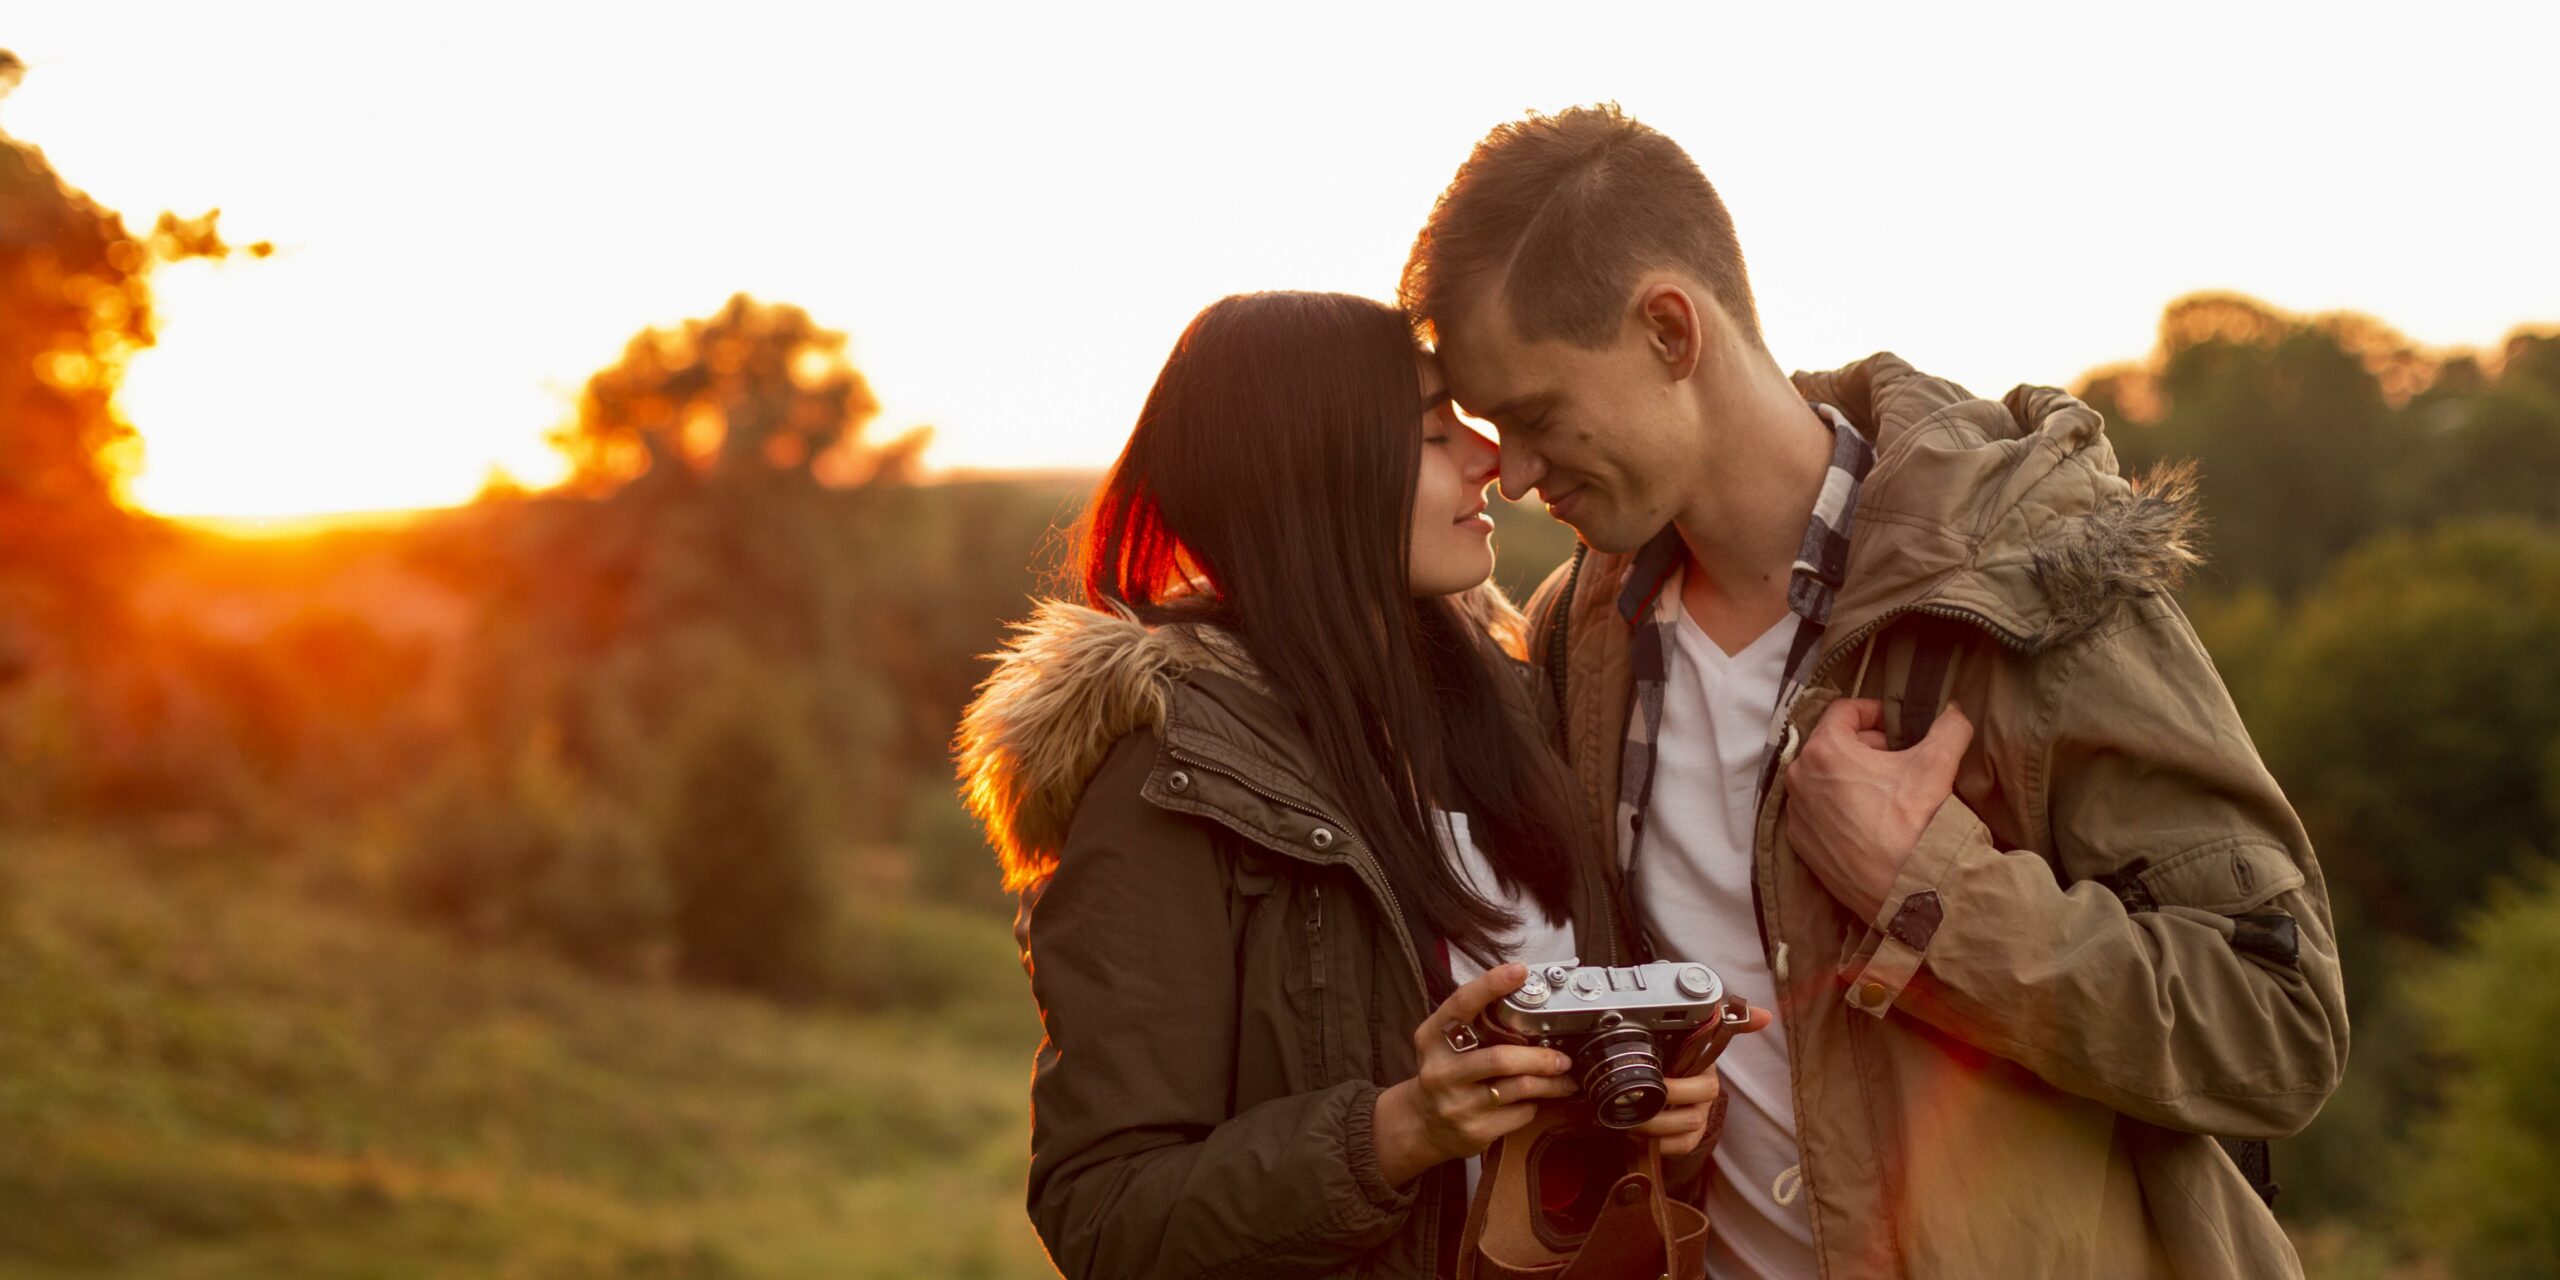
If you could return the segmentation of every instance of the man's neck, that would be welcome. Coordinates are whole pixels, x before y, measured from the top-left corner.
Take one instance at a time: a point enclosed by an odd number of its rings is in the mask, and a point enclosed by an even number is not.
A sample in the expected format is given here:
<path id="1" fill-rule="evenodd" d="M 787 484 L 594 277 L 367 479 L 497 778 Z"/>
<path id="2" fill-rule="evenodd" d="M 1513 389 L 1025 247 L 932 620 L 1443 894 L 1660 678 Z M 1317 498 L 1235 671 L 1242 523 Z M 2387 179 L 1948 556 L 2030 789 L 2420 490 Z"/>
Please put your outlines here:
<path id="1" fill-rule="evenodd" d="M 1729 652 L 1738 650 L 1785 616 L 1791 569 L 1828 470 L 1833 444 L 1830 428 L 1770 363 L 1741 381 L 1736 397 L 1711 415 L 1718 427 L 1715 456 L 1703 460 L 1702 479 L 1673 521 L 1690 555 L 1682 586 L 1682 599 L 1693 619 Z"/>

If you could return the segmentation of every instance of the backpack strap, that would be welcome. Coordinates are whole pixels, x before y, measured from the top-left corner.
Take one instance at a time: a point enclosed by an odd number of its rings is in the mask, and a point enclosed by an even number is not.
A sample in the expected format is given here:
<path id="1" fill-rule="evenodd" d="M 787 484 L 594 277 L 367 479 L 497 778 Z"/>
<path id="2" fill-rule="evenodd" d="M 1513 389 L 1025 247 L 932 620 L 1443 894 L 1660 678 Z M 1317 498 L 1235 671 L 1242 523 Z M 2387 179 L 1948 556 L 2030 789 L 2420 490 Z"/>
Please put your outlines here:
<path id="1" fill-rule="evenodd" d="M 1566 577 L 1557 595 L 1547 627 L 1546 671 L 1559 725 L 1566 713 L 1567 647 L 1572 606 L 1579 579 L 1589 551 L 1588 545 L 1577 540 Z"/>
<path id="2" fill-rule="evenodd" d="M 1876 695 L 1883 704 L 1883 720 L 1888 748 L 1899 752 L 1923 740 L 1952 691 L 1959 634 L 1953 624 L 1934 619 L 1914 619 L 1889 627 L 1874 643 L 1881 645 L 1881 691 Z"/>
<path id="3" fill-rule="evenodd" d="M 2270 1143 L 2264 1139 L 2237 1139 L 2217 1136 L 2216 1141 L 2233 1161 L 2251 1188 L 2271 1210 L 2282 1187 L 2273 1176 Z"/>

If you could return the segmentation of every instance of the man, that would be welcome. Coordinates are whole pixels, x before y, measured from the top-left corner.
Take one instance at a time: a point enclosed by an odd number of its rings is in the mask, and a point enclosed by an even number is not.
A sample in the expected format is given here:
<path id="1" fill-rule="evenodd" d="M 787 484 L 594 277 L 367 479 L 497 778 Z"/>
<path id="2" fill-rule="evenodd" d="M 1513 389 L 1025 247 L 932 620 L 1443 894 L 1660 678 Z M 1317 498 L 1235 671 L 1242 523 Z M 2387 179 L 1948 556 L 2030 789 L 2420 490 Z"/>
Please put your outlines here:
<path id="1" fill-rule="evenodd" d="M 1992 403 L 1881 354 L 1834 373 L 1786 376 L 1763 345 L 1740 248 L 1721 200 L 1681 148 L 1610 106 L 1533 117 L 1492 131 L 1443 193 L 1405 268 L 1402 299 L 1434 340 L 1457 402 L 1498 429 L 1505 495 L 1535 491 L 1587 544 L 1532 600 L 1533 655 L 1561 680 L 1563 742 L 1607 853 L 1658 955 L 1709 962 L 1778 1019 L 1721 1060 L 1728 1109 L 1707 1194 L 1716 1277 L 2298 1275 L 2300 1266 L 2268 1207 L 2217 1139 L 2265 1139 L 2298 1131 L 2341 1079 L 2348 1031 L 2325 890 L 2312 851 L 2169 590 L 2192 557 L 2190 489 L 2174 472 L 2139 486 L 2120 478 L 2096 413 L 2060 391 L 2023 387 Z"/>

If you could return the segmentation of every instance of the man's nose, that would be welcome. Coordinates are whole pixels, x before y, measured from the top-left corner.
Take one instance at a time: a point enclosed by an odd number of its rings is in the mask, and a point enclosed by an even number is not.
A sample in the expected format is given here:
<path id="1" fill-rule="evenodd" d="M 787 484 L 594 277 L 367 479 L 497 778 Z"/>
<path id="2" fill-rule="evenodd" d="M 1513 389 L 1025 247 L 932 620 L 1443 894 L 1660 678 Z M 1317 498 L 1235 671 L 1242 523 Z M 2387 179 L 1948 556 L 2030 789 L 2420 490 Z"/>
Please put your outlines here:
<path id="1" fill-rule="evenodd" d="M 1547 468 L 1542 459 L 1523 446 L 1506 441 L 1500 445 L 1498 454 L 1500 490 L 1506 501 L 1519 502 L 1542 480 Z"/>

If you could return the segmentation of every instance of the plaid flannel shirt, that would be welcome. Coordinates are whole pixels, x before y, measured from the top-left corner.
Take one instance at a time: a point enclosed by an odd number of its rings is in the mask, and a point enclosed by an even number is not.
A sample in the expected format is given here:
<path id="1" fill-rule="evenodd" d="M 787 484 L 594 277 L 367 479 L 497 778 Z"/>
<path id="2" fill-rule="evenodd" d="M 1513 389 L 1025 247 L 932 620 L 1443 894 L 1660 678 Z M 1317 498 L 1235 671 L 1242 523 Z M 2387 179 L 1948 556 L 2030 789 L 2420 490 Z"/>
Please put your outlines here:
<path id="1" fill-rule="evenodd" d="M 1672 634 L 1683 606 L 1678 592 L 1667 590 L 1686 560 L 1685 545 L 1674 527 L 1666 527 L 1638 552 L 1616 604 L 1623 621 L 1637 629 L 1629 648 L 1635 695 L 1624 742 L 1616 820 L 1620 836 L 1621 864 L 1631 875 L 1639 854 L 1652 788 L 1669 671 L 1678 651 Z M 1764 797 L 1773 779 L 1788 709 L 1804 686 L 1845 571 L 1857 493 L 1874 460 L 1873 446 L 1831 405 L 1816 403 L 1812 406 L 1833 431 L 1833 455 L 1790 576 L 1789 607 L 1801 622 L 1787 656 L 1780 695 L 1773 709 L 1757 795 Z"/>

